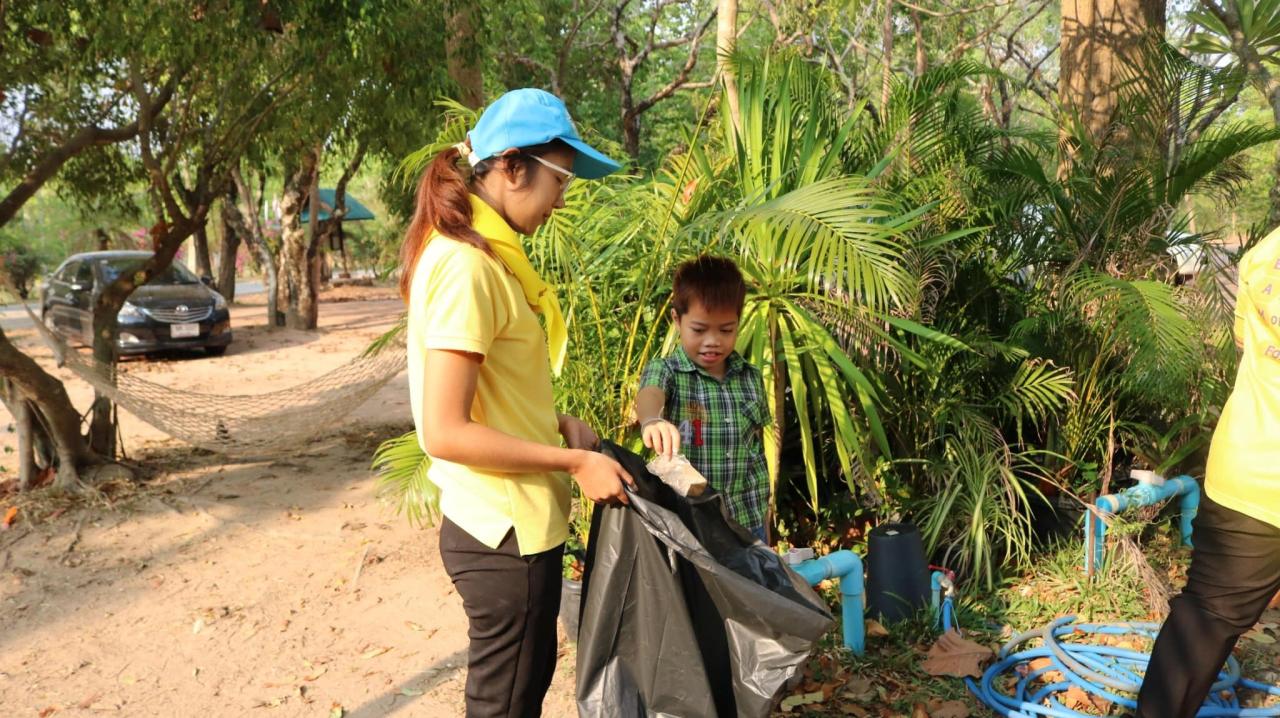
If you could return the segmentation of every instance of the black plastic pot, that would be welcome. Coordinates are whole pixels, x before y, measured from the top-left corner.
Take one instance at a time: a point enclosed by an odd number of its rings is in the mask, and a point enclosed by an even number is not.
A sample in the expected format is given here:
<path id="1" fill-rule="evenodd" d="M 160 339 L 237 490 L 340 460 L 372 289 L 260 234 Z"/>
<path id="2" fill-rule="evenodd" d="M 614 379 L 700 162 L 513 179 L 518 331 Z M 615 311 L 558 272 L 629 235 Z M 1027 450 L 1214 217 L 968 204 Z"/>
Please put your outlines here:
<path id="1" fill-rule="evenodd" d="M 582 582 L 564 578 L 562 580 L 561 599 L 559 613 L 559 621 L 567 636 L 569 641 L 576 642 L 578 634 L 581 604 Z"/>
<path id="2" fill-rule="evenodd" d="M 868 535 L 867 562 L 868 583 L 867 587 L 868 615 L 886 623 L 892 623 L 909 618 L 927 605 L 930 597 L 930 576 L 920 531 L 910 523 L 890 523 L 877 526 Z"/>

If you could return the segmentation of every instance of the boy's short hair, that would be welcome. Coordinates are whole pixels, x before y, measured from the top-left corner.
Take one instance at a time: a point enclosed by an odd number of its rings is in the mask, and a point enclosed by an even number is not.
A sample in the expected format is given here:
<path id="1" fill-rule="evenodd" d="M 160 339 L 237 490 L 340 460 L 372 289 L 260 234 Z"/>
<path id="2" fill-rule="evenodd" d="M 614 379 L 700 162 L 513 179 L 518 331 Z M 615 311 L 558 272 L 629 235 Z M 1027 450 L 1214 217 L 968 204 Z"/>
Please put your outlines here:
<path id="1" fill-rule="evenodd" d="M 742 273 L 734 262 L 728 258 L 704 255 L 680 265 L 676 270 L 673 282 L 672 304 L 678 316 L 683 316 L 695 300 L 709 310 L 735 310 L 741 317 L 747 289 Z"/>

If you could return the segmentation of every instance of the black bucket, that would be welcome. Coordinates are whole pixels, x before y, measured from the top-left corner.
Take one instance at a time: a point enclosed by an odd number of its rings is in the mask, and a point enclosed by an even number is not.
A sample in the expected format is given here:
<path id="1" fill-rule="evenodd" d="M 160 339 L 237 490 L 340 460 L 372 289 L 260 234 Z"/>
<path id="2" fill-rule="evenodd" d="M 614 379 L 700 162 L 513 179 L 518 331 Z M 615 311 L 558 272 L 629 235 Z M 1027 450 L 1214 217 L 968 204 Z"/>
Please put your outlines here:
<path id="1" fill-rule="evenodd" d="M 569 641 L 576 643 L 579 629 L 581 602 L 582 582 L 564 578 L 562 582 L 561 598 L 559 612 L 559 621 L 566 634 Z"/>
<path id="2" fill-rule="evenodd" d="M 914 525 L 907 523 L 888 523 L 876 527 L 868 534 L 867 561 L 868 584 L 867 589 L 868 615 L 885 623 L 897 622 L 911 617 L 928 604 L 930 596 L 930 581 L 928 565 L 920 532 Z"/>

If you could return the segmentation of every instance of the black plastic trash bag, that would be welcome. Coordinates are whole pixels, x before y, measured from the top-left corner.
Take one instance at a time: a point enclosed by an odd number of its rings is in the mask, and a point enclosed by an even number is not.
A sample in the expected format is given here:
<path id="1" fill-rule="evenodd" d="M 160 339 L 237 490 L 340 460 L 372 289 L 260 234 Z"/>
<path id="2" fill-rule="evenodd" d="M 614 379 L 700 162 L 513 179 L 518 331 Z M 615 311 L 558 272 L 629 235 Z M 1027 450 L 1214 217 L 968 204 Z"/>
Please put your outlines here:
<path id="1" fill-rule="evenodd" d="M 637 482 L 629 508 L 597 506 L 593 514 L 583 584 L 576 673 L 579 716 L 586 718 L 636 718 L 654 716 L 694 718 L 767 717 L 787 683 L 833 623 L 830 612 L 806 582 L 784 564 L 779 556 L 727 516 L 721 496 L 710 488 L 701 497 L 681 497 L 646 470 L 641 458 L 608 442 L 602 450 L 620 462 Z"/>

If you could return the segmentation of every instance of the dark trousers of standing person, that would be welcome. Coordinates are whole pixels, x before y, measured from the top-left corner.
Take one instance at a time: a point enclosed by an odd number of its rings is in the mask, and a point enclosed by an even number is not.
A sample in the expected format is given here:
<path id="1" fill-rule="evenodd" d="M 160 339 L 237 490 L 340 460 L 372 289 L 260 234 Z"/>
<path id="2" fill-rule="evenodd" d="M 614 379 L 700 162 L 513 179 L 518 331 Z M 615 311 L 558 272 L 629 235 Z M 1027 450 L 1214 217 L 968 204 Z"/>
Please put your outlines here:
<path id="1" fill-rule="evenodd" d="M 551 683 L 557 661 L 557 622 L 560 600 L 563 545 L 541 553 L 521 557 L 513 530 L 496 549 L 490 549 L 445 517 L 441 524 L 440 551 L 446 570 L 463 601 L 469 624 L 468 670 L 465 684 L 466 718 L 536 718 L 542 714 L 542 702 Z"/>
<path id="2" fill-rule="evenodd" d="M 1280 528 L 1222 506 L 1203 495 L 1192 536 L 1194 546 L 1185 589 L 1171 603 L 1171 611 L 1158 636 L 1138 701 L 1138 715 L 1143 718 L 1192 718 L 1200 708 L 1240 635 L 1254 626 L 1280 587 Z"/>

